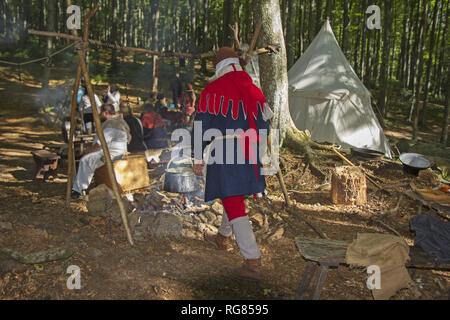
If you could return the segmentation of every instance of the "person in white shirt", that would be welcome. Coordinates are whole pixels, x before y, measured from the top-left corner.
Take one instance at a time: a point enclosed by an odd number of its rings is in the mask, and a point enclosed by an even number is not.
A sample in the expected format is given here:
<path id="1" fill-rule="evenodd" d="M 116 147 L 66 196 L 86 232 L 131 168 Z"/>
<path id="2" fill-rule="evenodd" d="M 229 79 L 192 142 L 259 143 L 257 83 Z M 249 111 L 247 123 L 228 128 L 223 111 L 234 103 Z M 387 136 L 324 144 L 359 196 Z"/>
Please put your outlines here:
<path id="1" fill-rule="evenodd" d="M 121 96 L 117 85 L 113 83 L 110 83 L 107 89 L 107 103 L 109 103 L 113 105 L 116 113 L 118 113 L 120 110 L 120 100 Z"/>
<path id="2" fill-rule="evenodd" d="M 93 123 L 94 122 L 93 118 L 91 102 L 89 96 L 87 92 L 86 87 L 83 86 L 84 90 L 84 94 L 81 99 L 79 106 L 79 110 L 84 122 L 87 135 L 92 133 Z M 94 93 L 94 97 L 96 104 L 97 110 L 100 114 L 100 109 L 102 105 L 101 101 L 98 96 Z"/>
<path id="3" fill-rule="evenodd" d="M 121 159 L 127 152 L 127 145 L 131 140 L 130 130 L 128 125 L 119 114 L 115 114 L 114 107 L 110 104 L 104 104 L 101 108 L 101 112 L 100 116 L 103 122 L 102 125 L 103 133 L 111 156 L 111 160 Z M 92 180 L 96 169 L 104 165 L 102 160 L 103 152 L 98 136 L 96 136 L 92 147 L 86 149 L 85 155 L 80 160 L 78 171 L 72 189 L 71 198 L 77 199 L 84 195 Z"/>

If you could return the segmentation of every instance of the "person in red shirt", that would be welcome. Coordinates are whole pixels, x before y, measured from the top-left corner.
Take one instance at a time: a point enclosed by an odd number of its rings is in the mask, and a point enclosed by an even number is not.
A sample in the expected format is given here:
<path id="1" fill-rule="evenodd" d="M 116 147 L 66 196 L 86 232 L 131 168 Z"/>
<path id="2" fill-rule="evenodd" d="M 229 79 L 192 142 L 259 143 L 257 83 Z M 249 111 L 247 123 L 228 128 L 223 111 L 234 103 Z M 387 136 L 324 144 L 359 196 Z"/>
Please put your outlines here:
<path id="1" fill-rule="evenodd" d="M 146 104 L 144 107 L 144 112 L 141 117 L 142 124 L 144 132 L 144 140 L 146 145 L 148 149 L 154 149 L 167 148 L 169 145 L 169 138 L 166 131 L 166 127 L 164 122 L 161 116 L 155 111 L 154 106 L 150 104 Z"/>

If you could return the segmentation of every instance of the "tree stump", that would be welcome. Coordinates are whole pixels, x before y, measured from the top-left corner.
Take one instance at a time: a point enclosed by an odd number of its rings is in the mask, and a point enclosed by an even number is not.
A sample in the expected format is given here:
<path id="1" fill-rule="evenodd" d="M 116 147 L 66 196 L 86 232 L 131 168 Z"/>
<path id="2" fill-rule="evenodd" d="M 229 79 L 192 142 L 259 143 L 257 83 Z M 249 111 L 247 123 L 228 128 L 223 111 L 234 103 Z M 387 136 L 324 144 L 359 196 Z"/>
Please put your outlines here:
<path id="1" fill-rule="evenodd" d="M 343 166 L 341 167 L 337 167 L 332 174 L 331 183 L 331 197 L 334 204 L 349 204 L 356 205 L 365 204 L 367 200 L 367 192 L 366 177 L 359 167 Z"/>

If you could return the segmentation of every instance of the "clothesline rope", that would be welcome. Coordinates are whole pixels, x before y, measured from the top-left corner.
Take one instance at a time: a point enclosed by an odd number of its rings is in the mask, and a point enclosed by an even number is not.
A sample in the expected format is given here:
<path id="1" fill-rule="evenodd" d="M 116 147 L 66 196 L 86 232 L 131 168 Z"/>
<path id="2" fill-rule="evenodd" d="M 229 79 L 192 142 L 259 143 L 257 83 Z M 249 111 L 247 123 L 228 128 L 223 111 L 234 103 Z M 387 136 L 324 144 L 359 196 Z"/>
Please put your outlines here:
<path id="1" fill-rule="evenodd" d="M 17 63 L 1 60 L 0 59 L 0 63 L 17 66 L 21 66 L 37 62 L 45 60 L 48 60 L 54 56 L 66 50 L 75 45 L 75 43 L 71 43 L 71 44 L 59 50 L 52 53 L 45 57 L 40 58 L 31 60 L 26 62 Z"/>

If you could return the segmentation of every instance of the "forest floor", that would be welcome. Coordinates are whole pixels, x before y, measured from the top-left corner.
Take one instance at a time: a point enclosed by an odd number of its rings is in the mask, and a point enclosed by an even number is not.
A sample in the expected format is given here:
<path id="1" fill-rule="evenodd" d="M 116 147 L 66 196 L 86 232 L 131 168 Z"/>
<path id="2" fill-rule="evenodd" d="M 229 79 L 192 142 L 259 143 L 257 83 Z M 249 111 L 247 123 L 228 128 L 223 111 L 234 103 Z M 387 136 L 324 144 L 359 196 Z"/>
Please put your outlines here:
<path id="1" fill-rule="evenodd" d="M 10 222 L 12 230 L 0 233 L 0 247 L 28 253 L 64 246 L 72 247 L 76 252 L 66 260 L 34 265 L 0 261 L 0 299 L 262 299 L 293 299 L 306 263 L 293 242 L 295 237 L 319 237 L 303 220 L 287 212 L 276 176 L 267 178 L 269 198 L 258 204 L 253 199 L 248 204 L 250 217 L 261 211 L 272 213 L 284 226 L 284 235 L 276 241 L 270 241 L 261 235 L 256 235 L 263 255 L 263 280 L 257 284 L 232 279 L 227 268 L 241 265 L 242 257 L 237 249 L 232 252 L 219 252 L 203 241 L 186 239 L 159 239 L 150 237 L 131 248 L 119 226 L 108 223 L 104 218 L 87 216 L 85 202 L 72 202 L 70 214 L 64 209 L 66 186 L 65 166 L 59 172 L 59 178 L 49 184 L 33 178 L 34 162 L 30 152 L 51 145 L 64 145 L 60 131 L 41 124 L 37 118 L 36 100 L 40 92 L 40 85 L 34 73 L 24 73 L 22 83 L 13 69 L 0 67 L 0 222 Z M 373 232 L 390 233 L 385 228 L 371 223 L 373 219 L 395 207 L 403 188 L 390 189 L 391 197 L 368 188 L 368 204 L 363 206 L 336 206 L 332 204 L 327 187 L 306 169 L 301 156 L 283 150 L 284 175 L 291 199 L 300 211 L 331 239 L 352 241 L 358 232 Z M 366 285 L 367 274 L 364 269 L 351 269 L 345 266 L 330 270 L 321 299 L 354 299 L 371 300 L 372 296 Z M 450 273 L 418 269 L 413 278 L 422 290 L 421 297 L 406 289 L 400 291 L 392 299 L 448 299 Z M 367 161 L 361 164 L 382 181 L 382 185 L 410 183 L 414 178 L 404 173 L 399 164 L 380 161 Z M 417 214 L 417 202 L 405 198 L 400 209 L 383 220 L 388 225 L 398 231 L 411 246 L 415 236 L 409 229 L 409 219 Z M 81 275 L 81 290 L 68 290 L 65 284 L 69 276 L 66 271 L 70 265 L 80 266 Z M 344 163 L 330 156 L 319 162 L 320 168 L 325 171 Z M 421 132 L 422 141 L 434 142 L 439 132 L 432 122 L 429 132 Z M 411 131 L 405 127 L 388 128 L 387 133 L 401 137 L 408 137 Z M 146 90 L 130 85 L 129 92 L 132 102 Z M 59 70 L 59 74 L 71 75 L 65 70 Z"/>

